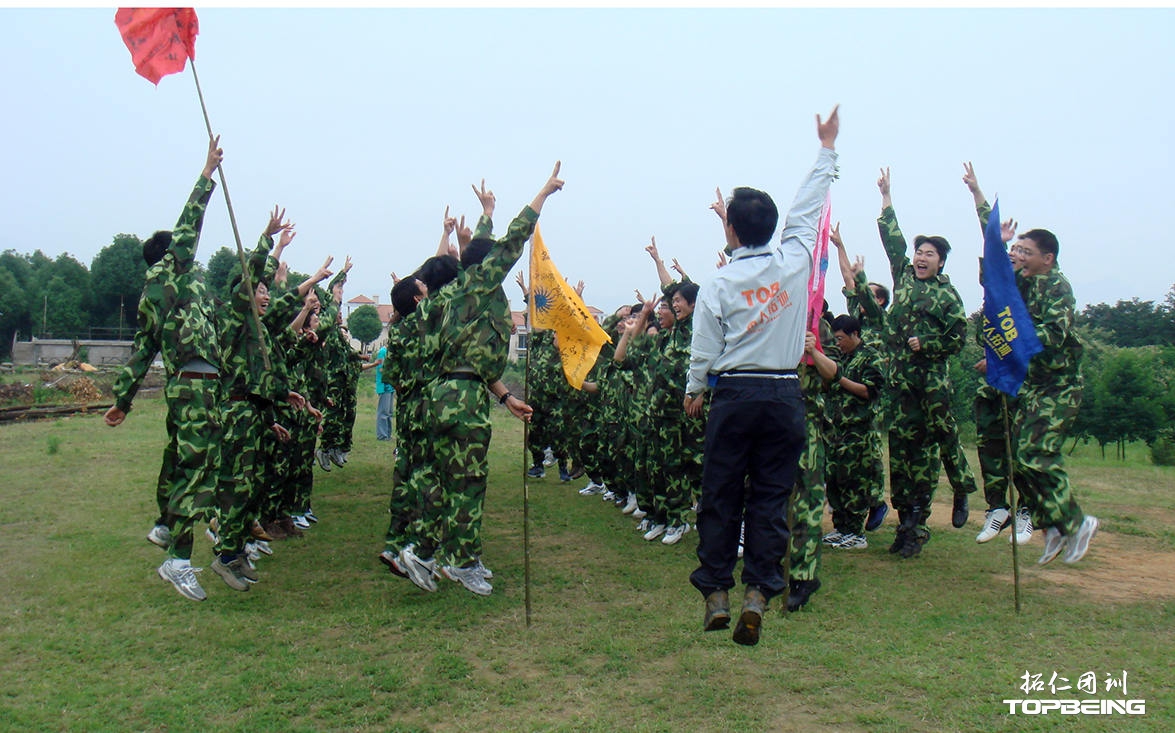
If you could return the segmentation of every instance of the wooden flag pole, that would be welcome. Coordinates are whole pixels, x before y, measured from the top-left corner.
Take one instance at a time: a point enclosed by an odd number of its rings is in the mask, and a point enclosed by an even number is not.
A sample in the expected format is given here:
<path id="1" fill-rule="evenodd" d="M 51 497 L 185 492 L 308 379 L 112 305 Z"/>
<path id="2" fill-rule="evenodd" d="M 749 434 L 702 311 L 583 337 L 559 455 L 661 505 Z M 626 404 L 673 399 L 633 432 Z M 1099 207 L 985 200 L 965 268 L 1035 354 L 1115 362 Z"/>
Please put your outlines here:
<path id="1" fill-rule="evenodd" d="M 524 437 L 522 447 L 522 470 L 523 492 L 524 578 L 525 619 L 527 628 L 531 628 L 532 611 L 531 596 L 530 548 L 529 485 L 528 481 L 529 459 L 529 421 L 524 421 Z M 530 356 L 532 345 L 532 323 L 530 317 L 530 304 L 533 299 L 533 293 L 528 293 L 527 312 L 527 347 L 524 367 L 523 402 L 529 405 L 529 384 Z"/>
<path id="2" fill-rule="evenodd" d="M 1012 518 L 1012 548 L 1014 579 L 1014 601 L 1015 611 L 1018 616 L 1021 611 L 1021 598 L 1020 577 L 1018 560 L 1019 544 L 1017 538 L 1017 523 L 1019 510 L 1018 493 L 1014 485 L 1015 463 L 1012 451 L 1011 438 L 1007 402 L 1007 395 L 1001 391 L 1001 404 L 1004 430 L 1005 454 L 1008 465 L 1007 473 L 1008 479 L 1007 490 L 1011 496 Z"/>
<path id="3" fill-rule="evenodd" d="M 245 285 L 251 306 L 250 310 L 265 369 L 270 370 L 270 362 L 261 322 L 259 309 L 257 305 L 246 258 L 244 252 L 222 164 L 218 164 L 217 169 L 222 189 L 226 202 L 237 251 L 242 270 L 242 281 Z M 209 138 L 213 140 L 213 133 L 197 73 L 194 59 L 189 57 L 188 61 L 194 78 L 199 100 Z"/>

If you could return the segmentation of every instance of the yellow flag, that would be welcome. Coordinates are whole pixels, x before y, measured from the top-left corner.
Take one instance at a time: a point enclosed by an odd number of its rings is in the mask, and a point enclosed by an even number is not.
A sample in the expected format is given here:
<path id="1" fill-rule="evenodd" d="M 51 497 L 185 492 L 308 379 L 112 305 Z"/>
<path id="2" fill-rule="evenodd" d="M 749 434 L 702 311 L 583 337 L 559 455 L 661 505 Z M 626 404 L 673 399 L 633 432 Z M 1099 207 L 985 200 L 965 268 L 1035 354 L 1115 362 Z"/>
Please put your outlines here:
<path id="1" fill-rule="evenodd" d="M 594 365 L 603 343 L 612 341 L 588 311 L 582 299 L 561 275 L 553 263 L 536 224 L 531 246 L 530 267 L 529 317 L 532 328 L 543 328 L 555 331 L 564 372 L 569 384 L 580 390 L 588 373 Z"/>

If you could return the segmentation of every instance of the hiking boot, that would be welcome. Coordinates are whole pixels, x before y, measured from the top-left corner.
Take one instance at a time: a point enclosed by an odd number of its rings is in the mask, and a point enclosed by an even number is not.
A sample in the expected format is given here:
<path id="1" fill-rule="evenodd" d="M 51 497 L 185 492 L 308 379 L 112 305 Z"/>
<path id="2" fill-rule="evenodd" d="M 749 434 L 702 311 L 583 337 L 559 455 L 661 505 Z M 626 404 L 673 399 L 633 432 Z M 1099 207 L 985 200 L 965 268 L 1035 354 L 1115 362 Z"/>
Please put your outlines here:
<path id="1" fill-rule="evenodd" d="M 1014 535 L 1017 544 L 1022 545 L 1026 544 L 1031 541 L 1034 532 L 1034 528 L 1030 514 L 1027 509 L 1022 508 L 1018 510 L 1015 523 L 1015 532 L 1009 536 L 1009 542 L 1011 542 Z"/>
<path id="2" fill-rule="evenodd" d="M 908 559 L 920 554 L 923 546 L 929 541 L 930 533 L 928 529 L 923 526 L 917 526 L 906 533 L 905 541 L 897 553 L 903 558 Z"/>
<path id="3" fill-rule="evenodd" d="M 688 522 L 680 525 L 675 525 L 668 528 L 661 540 L 662 544 L 669 545 L 676 544 L 684 535 L 690 531 L 691 526 Z"/>
<path id="4" fill-rule="evenodd" d="M 1009 523 L 1011 515 L 1008 509 L 1000 507 L 995 509 L 990 509 L 985 512 L 985 523 L 983 528 L 976 538 L 977 543 L 985 543 L 996 537 Z"/>
<path id="5" fill-rule="evenodd" d="M 274 538 L 266 532 L 259 522 L 255 520 L 252 525 L 250 532 L 252 537 L 267 541 L 274 541 Z"/>
<path id="6" fill-rule="evenodd" d="M 1099 521 L 1096 517 L 1087 514 L 1077 532 L 1069 538 L 1068 550 L 1062 559 L 1063 563 L 1070 564 L 1075 563 L 1081 560 L 1087 552 L 1090 542 L 1096 534 L 1099 527 Z"/>
<path id="7" fill-rule="evenodd" d="M 882 504 L 870 508 L 865 525 L 865 531 L 874 531 L 882 525 L 889 511 L 889 506 L 883 502 Z"/>
<path id="8" fill-rule="evenodd" d="M 436 566 L 436 560 L 431 558 L 424 560 L 414 554 L 414 545 L 409 545 L 402 549 L 399 555 L 399 565 L 407 574 L 409 579 L 418 587 L 428 592 L 435 592 L 437 588 L 433 576 Z"/>
<path id="9" fill-rule="evenodd" d="M 383 550 L 378 557 L 379 561 L 385 565 L 393 575 L 404 578 L 409 578 L 408 574 L 400 565 L 398 555 L 389 550 Z"/>
<path id="10" fill-rule="evenodd" d="M 863 550 L 868 548 L 868 541 L 864 535 L 850 533 L 843 536 L 842 541 L 833 546 L 837 549 L 854 550 Z"/>
<path id="11" fill-rule="evenodd" d="M 207 595 L 196 579 L 195 570 L 188 561 L 175 558 L 168 558 L 157 569 L 158 574 L 162 579 L 170 582 L 181 595 L 195 601 L 204 601 Z"/>
<path id="12" fill-rule="evenodd" d="M 545 477 L 545 472 L 544 468 L 540 465 L 535 465 L 528 470 L 526 475 L 531 478 L 541 479 Z"/>
<path id="13" fill-rule="evenodd" d="M 667 528 L 666 524 L 656 523 L 651 523 L 647 532 L 642 537 L 647 541 L 651 541 L 659 537 L 664 534 Z"/>
<path id="14" fill-rule="evenodd" d="M 954 496 L 952 514 L 952 526 L 955 528 L 961 528 L 965 526 L 969 517 L 968 497 L 966 493 L 956 493 Z"/>
<path id="15" fill-rule="evenodd" d="M 742 610 L 734 631 L 732 637 L 735 642 L 742 645 L 756 645 L 759 641 L 762 618 L 767 606 L 767 600 L 761 591 L 755 586 L 748 586 L 745 591 Z"/>
<path id="16" fill-rule="evenodd" d="M 796 612 L 807 603 L 813 593 L 815 593 L 821 586 L 821 581 L 817 578 L 807 580 L 789 580 L 789 592 L 787 600 L 787 610 L 790 612 Z"/>
<path id="17" fill-rule="evenodd" d="M 315 454 L 317 462 L 321 469 L 327 472 L 331 471 L 331 463 L 326 451 L 318 449 Z"/>
<path id="18" fill-rule="evenodd" d="M 261 524 L 266 534 L 270 535 L 275 540 L 280 540 L 287 539 L 289 535 L 284 530 L 277 520 L 271 520 Z"/>
<path id="19" fill-rule="evenodd" d="M 824 535 L 821 541 L 824 546 L 835 546 L 845 539 L 846 535 L 838 531 L 834 531 Z"/>
<path id="20" fill-rule="evenodd" d="M 1038 565 L 1046 565 L 1058 556 L 1068 543 L 1068 537 L 1064 535 L 1055 527 L 1048 527 L 1045 532 L 1045 545 L 1043 554 L 1038 561 Z"/>
<path id="21" fill-rule="evenodd" d="M 472 593 L 482 596 L 489 596 L 493 590 L 476 564 L 465 567 L 445 566 L 441 568 L 441 573 L 449 579 L 459 583 Z"/>
<path id="22" fill-rule="evenodd" d="M 232 589 L 240 591 L 248 591 L 250 586 L 249 582 L 241 572 L 244 565 L 244 558 L 238 557 L 228 563 L 223 562 L 220 556 L 217 556 L 211 565 L 211 569 L 220 576 L 225 583 Z"/>
<path id="23" fill-rule="evenodd" d="M 282 531 L 289 537 L 301 537 L 305 534 L 294 523 L 292 517 L 287 515 L 278 519 L 277 522 Z"/>
<path id="24" fill-rule="evenodd" d="M 157 546 L 164 549 L 168 548 L 171 542 L 171 533 L 169 528 L 165 525 L 154 525 L 146 537 L 148 541 Z"/>
<path id="25" fill-rule="evenodd" d="M 722 630 L 728 628 L 730 620 L 729 599 L 727 590 L 718 590 L 709 594 L 705 600 L 705 611 L 703 625 L 704 631 Z"/>

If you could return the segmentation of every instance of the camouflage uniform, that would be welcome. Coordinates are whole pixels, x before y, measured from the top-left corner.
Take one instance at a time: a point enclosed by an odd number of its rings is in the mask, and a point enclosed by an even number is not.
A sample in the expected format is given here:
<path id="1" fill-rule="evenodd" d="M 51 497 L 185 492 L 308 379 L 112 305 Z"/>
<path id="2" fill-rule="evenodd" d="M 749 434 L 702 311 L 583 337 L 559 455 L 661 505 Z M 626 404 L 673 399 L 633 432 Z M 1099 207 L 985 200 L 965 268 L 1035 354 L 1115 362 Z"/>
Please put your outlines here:
<path id="1" fill-rule="evenodd" d="M 663 331 L 654 336 L 643 333 L 636 334 L 628 341 L 624 360 L 619 364 L 623 375 L 617 374 L 628 392 L 627 399 L 622 406 L 622 418 L 625 430 L 624 455 L 622 466 L 622 483 L 637 500 L 638 508 L 647 512 L 653 508 L 653 486 L 649 459 L 650 441 L 655 440 L 651 411 L 652 387 L 652 366 L 661 350 L 660 342 L 664 337 Z"/>
<path id="2" fill-rule="evenodd" d="M 302 466 L 310 466 L 313 459 L 313 448 L 316 435 L 313 419 L 306 410 L 296 410 L 283 401 L 275 404 L 275 420 L 290 432 L 290 442 L 283 443 L 275 439 L 265 442 L 266 453 L 264 477 L 259 483 L 257 515 L 265 522 L 303 512 L 296 506 L 298 490 L 296 479 Z M 284 289 L 272 296 L 263 321 L 272 338 L 274 349 L 270 356 L 272 360 L 280 360 L 288 375 L 289 389 L 305 396 L 309 394 L 305 365 L 307 352 L 301 345 L 302 338 L 289 327 L 301 308 L 302 300 L 296 290 Z"/>
<path id="3" fill-rule="evenodd" d="M 242 279 L 223 310 L 219 324 L 219 336 L 228 400 L 224 406 L 224 431 L 221 467 L 217 488 L 219 539 L 216 548 L 224 563 L 231 562 L 241 551 L 248 537 L 257 506 L 259 486 L 259 469 L 265 459 L 267 441 L 274 439 L 269 427 L 275 422 L 274 404 L 286 400 L 289 390 L 285 365 L 274 354 L 273 341 L 267 329 L 262 328 L 259 336 L 251 315 L 252 303 Z M 269 282 L 278 263 L 269 254 L 273 244 L 272 237 L 264 234 L 250 258 L 248 273 L 254 289 L 262 282 Z M 262 354 L 263 347 L 271 355 L 267 369 Z"/>
<path id="4" fill-rule="evenodd" d="M 952 389 L 948 374 L 947 358 L 961 350 L 966 332 L 966 317 L 961 299 L 947 276 L 939 274 L 926 280 L 918 280 L 908 257 L 906 241 L 899 227 L 893 207 L 886 207 L 878 220 L 879 231 L 889 259 L 894 280 L 893 306 L 888 315 L 884 338 L 891 365 L 890 377 L 895 398 L 893 419 L 889 438 L 891 498 L 901 520 L 894 552 L 911 531 L 921 545 L 930 537 L 925 523 L 931 511 L 931 500 L 938 481 L 941 461 L 936 447 L 957 445 L 957 428 L 950 406 Z M 919 337 L 921 349 L 914 352 L 907 344 L 908 338 Z"/>
<path id="5" fill-rule="evenodd" d="M 437 486 L 427 455 L 428 438 L 424 389 L 427 384 L 423 362 L 418 322 L 419 316 L 415 311 L 389 327 L 386 359 L 381 370 L 382 380 L 396 390 L 394 430 L 397 450 L 393 470 L 389 509 L 391 516 L 385 539 L 385 550 L 395 556 L 408 544 L 418 544 L 424 492 L 435 492 Z M 435 495 L 432 501 L 440 501 Z"/>
<path id="6" fill-rule="evenodd" d="M 888 385 L 889 363 L 884 347 L 885 311 L 876 301 L 868 285 L 868 278 L 863 270 L 856 273 L 853 289 L 842 289 L 848 308 L 848 313 L 853 314 L 859 319 L 863 344 L 874 350 L 881 372 L 883 384 Z M 877 399 L 877 420 L 867 436 L 869 442 L 868 453 L 874 462 L 866 469 L 873 482 L 869 487 L 869 508 L 882 506 L 885 502 L 885 466 L 883 456 L 883 445 L 888 439 L 888 416 L 892 411 L 889 406 L 892 400 L 891 390 L 883 389 Z"/>
<path id="7" fill-rule="evenodd" d="M 527 400 L 534 410 L 531 418 L 529 432 L 530 450 L 534 466 L 541 466 L 545 447 L 551 447 L 553 452 L 562 462 L 565 458 L 563 435 L 565 434 L 564 399 L 566 380 L 563 371 L 559 353 L 554 343 L 554 332 L 549 330 L 535 330 L 529 335 L 527 374 L 528 385 Z"/>
<path id="8" fill-rule="evenodd" d="M 157 483 L 158 524 L 166 524 L 172 531 L 172 542 L 168 550 L 170 557 L 191 559 L 193 525 L 204 518 L 211 504 L 219 456 L 220 406 L 220 381 L 214 373 L 205 378 L 184 370 L 193 360 L 201 360 L 214 370 L 221 364 L 215 336 L 215 317 L 210 298 L 204 286 L 192 269 L 205 210 L 215 184 L 201 175 L 194 188 L 173 231 L 171 245 L 167 253 L 146 272 L 144 289 L 139 304 L 139 329 L 135 336 L 132 357 L 119 373 L 113 388 L 117 408 L 129 413 L 132 401 L 157 352 L 161 355 L 168 376 L 164 391 L 168 409 L 166 425 L 169 440 Z"/>
<path id="9" fill-rule="evenodd" d="M 654 429 L 649 443 L 650 475 L 653 497 L 651 517 L 655 523 L 673 527 L 687 524 L 687 517 L 700 491 L 705 423 L 705 416 L 695 418 L 688 416 L 683 407 L 692 336 L 692 315 L 684 320 L 677 320 L 668 331 L 660 352 L 650 363 L 652 388 L 650 412 Z"/>
<path id="10" fill-rule="evenodd" d="M 481 525 L 488 469 L 487 454 L 491 431 L 488 385 L 499 380 L 507 364 L 509 335 L 512 329 L 509 302 L 501 286 L 505 276 L 518 260 L 539 216 L 528 205 L 511 223 L 505 237 L 496 243 L 481 263 L 462 270 L 455 279 L 419 304 L 423 361 L 434 369 L 426 392 L 429 461 L 439 482 L 439 501 L 425 495 L 422 516 L 421 544 L 416 554 L 422 558 L 435 554 L 439 565 L 466 566 L 482 556 Z M 489 226 L 489 218 L 482 216 L 478 228 Z"/>
<path id="11" fill-rule="evenodd" d="M 332 323 L 326 334 L 326 365 L 327 397 L 332 404 L 324 404 L 324 424 L 320 441 L 321 449 L 325 451 L 337 450 L 344 453 L 349 452 L 352 447 L 353 427 L 356 417 L 358 379 L 361 372 L 361 359 L 351 346 L 343 332 L 341 316 L 342 303 L 333 303 L 333 295 L 328 295 L 323 307 L 332 305 L 338 315 L 338 323 Z M 332 293 L 335 286 L 346 282 L 346 272 L 341 272 L 330 281 L 328 289 Z"/>
<path id="12" fill-rule="evenodd" d="M 1057 529 L 1064 535 L 1074 534 L 1084 521 L 1084 514 L 1072 495 L 1069 479 L 1063 465 L 1062 444 L 1076 418 L 1082 398 L 1083 382 L 1079 364 L 1084 349 L 1075 331 L 1076 310 L 1071 285 L 1055 265 L 1048 273 L 1032 276 L 1017 275 L 1017 283 L 1044 350 L 1031 358 L 1028 374 L 1020 392 L 1013 432 L 1016 442 L 1017 486 L 1024 494 L 1036 527 Z"/>
<path id="13" fill-rule="evenodd" d="M 847 357 L 841 357 L 837 380 L 832 384 L 828 400 L 828 460 L 827 491 L 835 529 L 845 534 L 863 534 L 873 488 L 884 485 L 879 442 L 875 440 L 879 409 L 879 396 L 884 384 L 880 353 L 862 341 Z M 864 399 L 852 394 L 840 385 L 839 376 L 866 386 L 868 398 Z"/>

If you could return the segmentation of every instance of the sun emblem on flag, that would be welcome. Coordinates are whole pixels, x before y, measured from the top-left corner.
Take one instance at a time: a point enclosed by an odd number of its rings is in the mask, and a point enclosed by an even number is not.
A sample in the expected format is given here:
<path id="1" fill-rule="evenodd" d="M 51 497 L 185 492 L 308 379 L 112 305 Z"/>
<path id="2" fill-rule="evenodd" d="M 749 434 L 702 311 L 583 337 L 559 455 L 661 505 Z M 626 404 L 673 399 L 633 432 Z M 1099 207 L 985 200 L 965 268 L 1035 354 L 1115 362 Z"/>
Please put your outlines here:
<path id="1" fill-rule="evenodd" d="M 550 308 L 552 299 L 549 291 L 542 288 L 540 288 L 535 291 L 534 296 L 535 308 L 539 311 L 547 312 Z"/>

